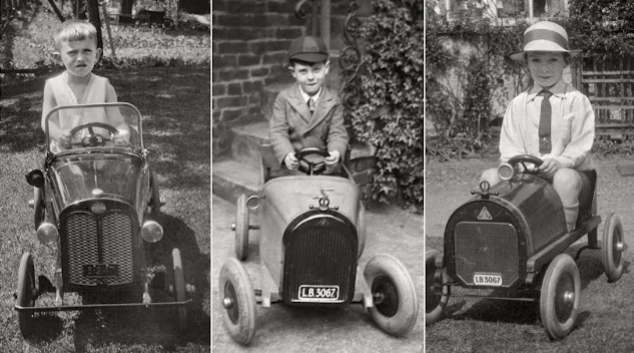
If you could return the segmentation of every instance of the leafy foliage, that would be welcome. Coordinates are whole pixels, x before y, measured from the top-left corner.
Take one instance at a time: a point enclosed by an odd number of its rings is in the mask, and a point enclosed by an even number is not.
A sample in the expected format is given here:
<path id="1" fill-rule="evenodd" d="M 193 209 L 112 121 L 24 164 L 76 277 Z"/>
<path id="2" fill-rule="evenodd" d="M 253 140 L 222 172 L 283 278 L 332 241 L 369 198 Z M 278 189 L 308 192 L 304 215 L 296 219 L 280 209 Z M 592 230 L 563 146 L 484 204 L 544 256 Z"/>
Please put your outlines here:
<path id="1" fill-rule="evenodd" d="M 428 139 L 428 151 L 445 159 L 483 151 L 489 147 L 492 135 L 489 124 L 493 117 L 491 107 L 495 103 L 505 105 L 510 88 L 515 93 L 523 88 L 528 75 L 522 67 L 508 58 L 509 53 L 521 50 L 522 36 L 529 24 L 521 19 L 493 21 L 485 17 L 464 16 L 449 20 L 443 16 L 437 15 L 433 9 L 434 2 L 427 2 L 426 61 L 426 111 L 436 136 Z M 512 88 L 507 86 L 507 82 L 515 83 Z"/>
<path id="2" fill-rule="evenodd" d="M 345 100 L 347 115 L 357 140 L 367 141 L 377 147 L 377 163 L 378 171 L 374 177 L 373 186 L 373 198 L 385 201 L 396 196 L 402 197 L 403 204 L 422 211 L 423 203 L 423 161 L 422 157 L 423 131 L 423 35 L 424 23 L 422 13 L 422 0 L 375 0 L 374 5 L 374 13 L 359 29 L 360 38 L 366 39 L 359 72 L 343 72 L 344 80 L 353 80 L 343 88 L 343 96 L 353 93 L 354 99 Z"/>
<path id="3" fill-rule="evenodd" d="M 617 54 L 623 56 L 634 55 L 634 2 L 627 0 L 569 0 L 569 17 L 564 19 L 567 30 L 575 47 L 581 49 L 585 52 Z"/>

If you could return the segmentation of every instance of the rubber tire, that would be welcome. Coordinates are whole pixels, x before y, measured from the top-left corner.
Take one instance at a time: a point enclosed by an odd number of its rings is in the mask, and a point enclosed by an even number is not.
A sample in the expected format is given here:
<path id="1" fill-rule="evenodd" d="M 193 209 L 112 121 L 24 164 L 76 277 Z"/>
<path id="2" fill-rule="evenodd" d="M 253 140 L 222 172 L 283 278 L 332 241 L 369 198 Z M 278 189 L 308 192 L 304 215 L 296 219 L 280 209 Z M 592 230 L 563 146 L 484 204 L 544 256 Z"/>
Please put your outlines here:
<path id="1" fill-rule="evenodd" d="M 549 337 L 553 339 L 560 339 L 566 336 L 572 329 L 575 323 L 578 314 L 581 288 L 581 284 L 579 272 L 575 262 L 570 255 L 563 253 L 554 258 L 547 268 L 541 287 L 540 307 L 541 321 Z M 564 293 L 575 295 L 571 303 L 564 303 Z"/>
<path id="2" fill-rule="evenodd" d="M 247 206 L 247 202 L 246 195 L 242 194 L 237 201 L 236 223 L 235 232 L 235 250 L 236 256 L 239 260 L 244 261 L 247 257 L 248 252 L 249 234 L 249 210 Z"/>
<path id="3" fill-rule="evenodd" d="M 43 190 L 40 188 L 34 186 L 34 202 L 33 206 L 34 212 L 34 224 L 36 232 L 45 218 L 45 207 Z"/>
<path id="4" fill-rule="evenodd" d="M 363 253 L 366 241 L 366 234 L 367 236 L 366 227 L 366 211 L 363 202 L 359 202 L 359 206 L 357 222 L 357 230 L 359 242 L 358 247 L 359 245 L 358 255 L 357 259 L 359 259 Z"/>
<path id="5" fill-rule="evenodd" d="M 153 171 L 150 175 L 150 179 L 151 197 L 152 198 L 151 203 L 152 210 L 151 213 L 154 220 L 157 220 L 160 215 L 160 209 L 161 205 L 159 188 L 158 184 L 158 180 L 155 173 Z"/>
<path id="6" fill-rule="evenodd" d="M 35 286 L 35 276 L 33 260 L 31 254 L 27 252 L 22 255 L 18 275 L 18 295 L 17 302 L 20 307 L 34 307 L 35 305 L 34 294 L 36 289 Z M 25 337 L 31 336 L 34 332 L 34 321 L 32 312 L 28 312 L 18 311 L 18 321 L 21 334 Z"/>
<path id="7" fill-rule="evenodd" d="M 225 263 L 221 269 L 219 279 L 219 295 L 221 307 L 223 308 L 222 315 L 224 324 L 231 338 L 236 342 L 242 345 L 248 345 L 254 337 L 256 329 L 255 325 L 256 317 L 256 303 L 255 294 L 247 272 L 242 263 L 235 258 L 229 258 Z M 234 311 L 234 307 L 226 308 L 224 305 L 224 299 L 229 297 L 237 307 Z"/>
<path id="8" fill-rule="evenodd" d="M 624 242 L 623 227 L 620 218 L 613 213 L 610 213 L 607 218 L 604 226 L 602 244 L 601 250 L 602 254 L 602 260 L 605 272 L 609 282 L 615 282 L 620 279 L 624 270 L 624 256 L 622 255 L 622 251 L 616 250 L 616 244 Z"/>
<path id="9" fill-rule="evenodd" d="M 174 248 L 172 251 L 172 255 L 174 276 L 174 287 L 177 301 L 182 302 L 186 300 L 186 287 L 184 278 L 184 274 L 180 252 L 178 248 Z M 187 308 L 183 306 L 177 309 L 178 315 L 178 330 L 181 332 L 185 332 L 187 329 Z"/>
<path id="10" fill-rule="evenodd" d="M 385 305 L 375 303 L 375 306 L 368 308 L 369 313 L 374 322 L 384 331 L 389 334 L 398 337 L 403 336 L 410 332 L 415 325 L 417 321 L 419 311 L 417 295 L 411 278 L 405 266 L 397 259 L 390 255 L 384 254 L 380 254 L 373 257 L 367 264 L 364 270 L 364 277 L 368 285 L 372 292 L 373 297 L 378 293 L 383 293 L 387 300 L 384 301 Z M 385 311 L 391 311 L 396 309 L 394 313 L 386 314 Z M 390 308 L 389 304 L 395 304 L 396 308 Z M 382 285 L 387 284 L 389 289 Z M 384 292 L 382 290 L 388 290 Z"/>
<path id="11" fill-rule="evenodd" d="M 426 326 L 432 325 L 438 321 L 443 317 L 449 298 L 449 286 L 443 286 L 442 295 L 433 295 L 431 290 L 434 283 L 435 273 L 438 268 L 436 266 L 436 259 L 440 254 L 439 250 L 431 249 L 426 251 L 425 256 L 425 279 L 426 283 L 425 292 L 425 298 L 426 302 L 425 309 L 425 322 Z"/>

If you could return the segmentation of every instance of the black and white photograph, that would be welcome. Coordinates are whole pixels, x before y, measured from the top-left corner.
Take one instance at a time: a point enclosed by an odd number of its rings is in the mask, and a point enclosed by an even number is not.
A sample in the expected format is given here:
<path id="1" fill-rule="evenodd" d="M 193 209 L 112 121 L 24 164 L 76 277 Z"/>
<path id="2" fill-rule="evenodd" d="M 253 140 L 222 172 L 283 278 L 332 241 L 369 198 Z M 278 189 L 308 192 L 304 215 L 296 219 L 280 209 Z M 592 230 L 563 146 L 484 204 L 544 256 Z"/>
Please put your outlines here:
<path id="1" fill-rule="evenodd" d="M 631 352 L 634 348 L 631 332 L 634 327 L 634 279 L 631 275 L 634 211 L 631 200 L 634 196 L 634 16 L 634 4 L 628 1 L 548 0 L 477 0 L 426 1 L 425 210 L 425 352 Z"/>
<path id="2" fill-rule="evenodd" d="M 0 86 L 0 267 L 0 352 L 208 352 L 211 348 L 211 237 L 211 178 L 210 3 L 193 1 L 109 0 L 6 0 L 1 1 Z"/>
<path id="3" fill-rule="evenodd" d="M 212 250 L 213 352 L 423 352 L 423 247 L 423 43 L 424 17 L 422 0 L 334 1 L 327 0 L 299 1 L 215 1 L 212 6 L 212 90 L 213 98 L 212 151 L 213 169 Z"/>

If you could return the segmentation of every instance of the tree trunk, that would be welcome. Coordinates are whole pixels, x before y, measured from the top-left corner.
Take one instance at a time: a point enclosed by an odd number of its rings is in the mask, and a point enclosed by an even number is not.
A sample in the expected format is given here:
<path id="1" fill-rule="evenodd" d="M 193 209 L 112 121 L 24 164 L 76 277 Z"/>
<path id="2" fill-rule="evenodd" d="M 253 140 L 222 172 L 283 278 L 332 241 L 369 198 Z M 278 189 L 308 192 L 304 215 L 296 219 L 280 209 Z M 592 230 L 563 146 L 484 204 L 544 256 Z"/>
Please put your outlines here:
<path id="1" fill-rule="evenodd" d="M 132 9 L 134 2 L 134 0 L 122 0 L 121 7 L 121 14 L 127 15 L 131 15 L 132 13 Z"/>
<path id="2" fill-rule="evenodd" d="M 87 0 L 87 6 L 88 18 L 89 22 L 95 26 L 97 31 L 97 47 L 103 49 L 103 41 L 101 29 L 101 22 L 99 14 L 99 5 L 98 0 Z"/>

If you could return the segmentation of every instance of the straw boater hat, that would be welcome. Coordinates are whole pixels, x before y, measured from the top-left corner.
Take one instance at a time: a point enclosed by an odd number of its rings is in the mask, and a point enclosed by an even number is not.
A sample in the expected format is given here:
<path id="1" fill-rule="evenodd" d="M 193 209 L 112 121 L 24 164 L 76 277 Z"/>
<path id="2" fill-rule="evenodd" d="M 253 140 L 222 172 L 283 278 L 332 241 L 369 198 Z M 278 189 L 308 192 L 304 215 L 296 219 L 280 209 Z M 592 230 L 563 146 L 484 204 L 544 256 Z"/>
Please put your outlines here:
<path id="1" fill-rule="evenodd" d="M 530 52 L 560 52 L 569 54 L 574 57 L 582 51 L 578 50 L 571 50 L 569 44 L 567 32 L 564 28 L 557 24 L 547 21 L 541 21 L 532 25 L 524 32 L 523 39 L 523 50 L 519 52 L 511 53 L 510 58 L 517 61 L 525 61 L 525 53 Z"/>

